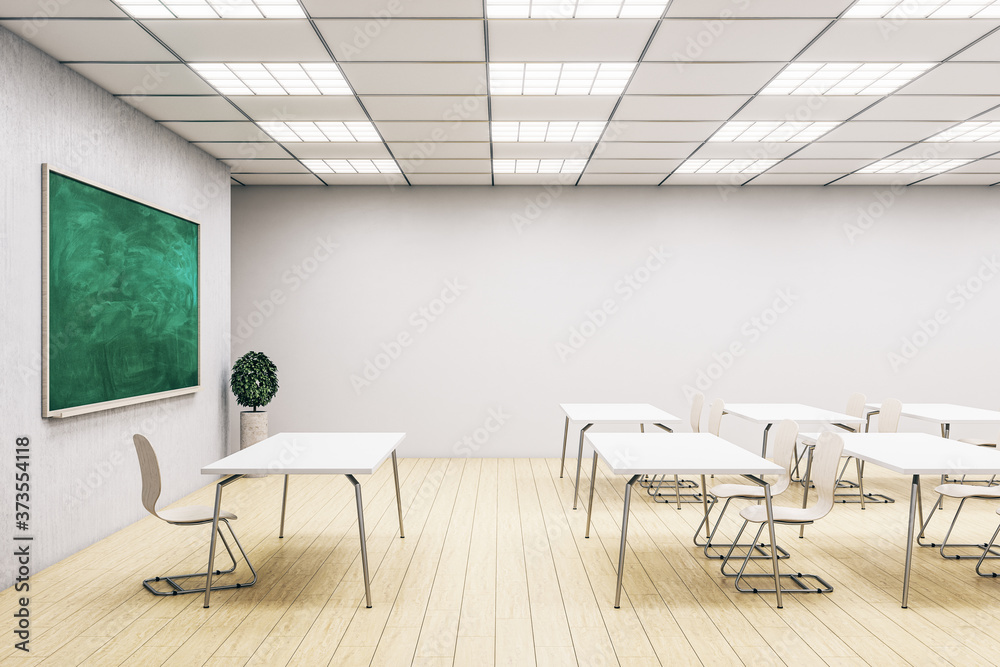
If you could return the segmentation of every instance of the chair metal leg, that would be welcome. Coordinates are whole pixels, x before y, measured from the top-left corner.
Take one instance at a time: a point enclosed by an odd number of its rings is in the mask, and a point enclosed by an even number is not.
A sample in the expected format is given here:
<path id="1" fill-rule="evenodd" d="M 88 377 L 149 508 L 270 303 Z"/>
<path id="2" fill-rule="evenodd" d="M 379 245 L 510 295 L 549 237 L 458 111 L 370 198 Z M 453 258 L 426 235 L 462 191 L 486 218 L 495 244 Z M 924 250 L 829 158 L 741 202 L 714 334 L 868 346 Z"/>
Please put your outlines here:
<path id="1" fill-rule="evenodd" d="M 777 569 L 772 573 L 764 573 L 746 574 L 745 571 L 751 559 L 748 554 L 737 573 L 727 573 L 725 569 L 729 556 L 727 554 L 727 561 L 723 563 L 723 574 L 728 577 L 735 577 L 734 586 L 739 592 L 750 593 L 776 593 L 781 608 L 781 593 L 831 593 L 834 587 L 818 575 L 798 573 L 781 574 Z M 746 588 L 741 585 L 744 580 L 756 580 L 754 579 L 769 580 L 773 583 L 774 588 L 762 588 L 753 586 Z M 765 527 L 768 527 L 767 523 L 761 523 L 756 534 L 754 542 L 758 542 Z M 787 588 L 779 585 L 782 579 L 790 581 L 795 587 Z M 778 569 L 778 560 L 773 560 L 773 567 Z M 809 585 L 808 580 L 814 581 L 816 585 Z M 741 532 L 742 533 L 748 522 L 745 522 Z"/>
<path id="2" fill-rule="evenodd" d="M 403 523 L 403 514 L 401 504 L 400 488 L 399 483 L 398 467 L 396 451 L 393 450 L 392 455 L 393 473 L 394 477 L 397 507 L 400 531 L 400 539 L 405 538 Z"/>
<path id="3" fill-rule="evenodd" d="M 564 437 L 563 441 L 562 450 L 560 470 L 560 479 L 563 478 L 566 452 L 568 436 L 568 432 L 570 420 L 568 415 L 565 420 L 564 433 Z"/>
<path id="4" fill-rule="evenodd" d="M 918 544 L 922 547 L 937 547 L 942 558 L 953 560 L 967 559 L 975 556 L 964 556 L 960 554 L 949 555 L 945 553 L 945 549 L 950 548 L 971 548 L 984 549 L 984 555 L 985 559 L 1000 558 L 1000 552 L 996 552 L 986 543 L 973 543 L 949 544 L 949 539 L 957 522 L 958 518 L 964 507 L 965 502 L 970 498 L 962 498 L 944 538 L 943 543 L 923 543 L 921 539 L 935 512 L 940 505 L 936 502 L 922 528 L 921 533 L 917 538 Z M 992 555 L 986 556 L 987 551 Z"/>
<path id="5" fill-rule="evenodd" d="M 764 545 L 756 541 L 749 543 L 739 544 L 739 534 L 733 544 L 720 544 L 712 542 L 720 526 L 724 515 L 733 497 L 726 499 L 719 516 L 709 532 L 709 517 L 710 509 L 706 509 L 706 515 L 696 529 L 694 540 L 695 546 L 701 546 L 706 557 L 712 559 L 725 559 L 726 555 L 709 553 L 709 549 L 724 549 L 729 548 L 729 554 L 736 548 L 742 549 L 746 548 L 752 560 L 763 560 L 771 558 L 770 551 L 764 549 Z M 707 541 L 699 542 L 700 532 L 702 525 L 706 525 Z M 789 557 L 789 552 L 778 546 L 779 559 L 785 559 Z"/>
<path id="6" fill-rule="evenodd" d="M 365 588 L 366 608 L 372 608 L 371 598 L 368 561 L 367 554 L 366 537 L 364 525 L 363 507 L 361 485 L 352 474 L 345 475 L 354 486 L 355 490 L 359 528 L 362 563 Z"/>
<path id="7" fill-rule="evenodd" d="M 589 423 L 580 430 L 579 447 L 577 461 L 576 478 L 574 492 L 573 509 L 576 510 L 577 506 L 580 476 L 581 470 L 583 449 L 583 445 L 586 431 L 594 424 Z"/>
<path id="8" fill-rule="evenodd" d="M 161 576 L 150 578 L 143 581 L 143 586 L 151 593 L 158 596 L 168 596 L 206 592 L 205 587 L 191 588 L 185 588 L 175 580 L 206 577 L 208 573 L 193 573 L 187 574 Z M 212 590 L 220 590 L 251 587 L 257 582 L 257 574 L 245 551 L 235 534 L 229 521 L 225 519 L 219 519 L 225 525 L 251 571 L 252 577 L 251 581 L 234 584 L 212 586 Z M 233 552 L 220 528 L 217 534 L 228 554 L 232 564 L 230 568 L 223 570 L 215 570 L 211 573 L 216 576 L 233 573 L 237 566 L 237 561 Z M 150 584 L 161 581 L 165 582 L 172 588 L 168 591 L 159 591 Z"/>
<path id="9" fill-rule="evenodd" d="M 995 558 L 995 556 L 987 556 L 987 553 L 992 551 L 993 546 L 1000 532 L 1000 526 L 998 526 L 991 539 L 985 546 L 982 555 L 976 565 L 976 572 L 978 576 L 995 578 L 1000 576 L 1000 573 L 983 573 L 980 568 L 985 560 Z"/>

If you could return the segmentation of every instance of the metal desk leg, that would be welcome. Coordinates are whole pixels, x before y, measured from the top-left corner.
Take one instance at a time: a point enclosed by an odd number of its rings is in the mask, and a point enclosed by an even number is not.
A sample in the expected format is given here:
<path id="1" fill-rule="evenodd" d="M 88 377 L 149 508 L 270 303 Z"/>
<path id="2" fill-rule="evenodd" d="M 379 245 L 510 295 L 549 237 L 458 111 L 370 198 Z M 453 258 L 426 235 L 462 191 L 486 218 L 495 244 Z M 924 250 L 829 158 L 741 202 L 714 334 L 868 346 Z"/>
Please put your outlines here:
<path id="1" fill-rule="evenodd" d="M 589 539 L 593 502 L 596 483 L 596 475 L 598 463 L 598 454 L 595 450 L 593 457 L 593 461 L 591 479 L 586 527 L 585 538 Z"/>
<path id="2" fill-rule="evenodd" d="M 772 564 L 774 576 L 777 608 L 783 608 L 782 597 L 782 592 L 779 569 L 778 552 L 775 535 L 772 500 L 770 484 L 764 484 L 765 503 L 767 514 L 767 523 L 770 537 Z"/>
<path id="3" fill-rule="evenodd" d="M 285 522 L 287 498 L 289 480 L 289 476 L 287 473 L 284 478 L 282 501 L 279 534 L 279 538 L 283 538 L 283 534 Z"/>
<path id="4" fill-rule="evenodd" d="M 620 602 L 626 546 L 627 532 L 631 494 L 633 484 L 639 479 L 640 475 L 636 474 L 631 477 L 627 483 L 624 498 L 624 505 L 620 551 L 615 601 L 614 608 L 620 608 Z"/>
<path id="5" fill-rule="evenodd" d="M 808 455 L 805 478 L 803 479 L 804 485 L 802 508 L 806 510 L 808 499 L 808 493 L 811 481 L 811 468 L 813 460 L 813 456 L 814 448 L 808 447 Z M 804 523 L 800 527 L 800 539 L 804 537 Z"/>
<path id="6" fill-rule="evenodd" d="M 763 432 L 762 447 L 761 457 L 766 459 L 766 453 L 767 441 L 768 433 L 773 424 L 769 423 L 765 427 Z"/>
<path id="7" fill-rule="evenodd" d="M 208 565 L 206 572 L 206 582 L 204 608 L 208 608 L 210 603 L 210 595 L 212 588 L 212 582 L 214 561 L 217 538 L 219 531 L 218 526 L 220 518 L 221 499 L 223 488 L 227 485 L 243 476 L 244 475 L 232 475 L 218 482 L 217 487 L 214 508 Z"/>
<path id="8" fill-rule="evenodd" d="M 356 497 L 362 561 L 365 587 L 366 607 L 372 608 L 371 599 L 369 573 L 363 512 L 362 493 L 360 484 L 352 474 L 346 474 L 347 479 L 354 485 Z"/>
<path id="9" fill-rule="evenodd" d="M 911 493 L 906 550 L 902 602 L 902 608 L 907 608 L 908 604 L 908 596 L 914 535 L 914 525 L 917 501 L 920 493 L 920 479 L 919 475 L 912 475 Z"/>
<path id="10" fill-rule="evenodd" d="M 562 449 L 560 472 L 559 479 L 563 478 L 565 459 L 568 435 L 568 431 L 570 420 L 568 415 L 565 420 L 564 433 L 564 437 Z"/>
<path id="11" fill-rule="evenodd" d="M 705 516 L 705 521 L 706 539 L 710 540 L 709 513 L 709 507 L 707 498 L 708 496 L 705 475 L 700 476 L 701 481 L 703 505 Z"/>
<path id="12" fill-rule="evenodd" d="M 580 434 L 578 455 L 577 460 L 576 479 L 574 492 L 573 509 L 577 510 L 577 503 L 582 460 L 584 438 L 587 430 L 594 425 L 592 423 L 588 423 L 581 429 Z"/>
<path id="13" fill-rule="evenodd" d="M 401 502 L 399 482 L 397 458 L 396 451 L 393 449 L 392 456 L 393 470 L 395 486 L 400 531 L 400 538 L 404 538 L 403 519 L 403 515 L 401 506 Z"/>
<path id="14" fill-rule="evenodd" d="M 950 434 L 950 423 L 943 423 L 941 426 L 942 437 L 949 440 Z M 943 495 L 939 495 L 937 506 L 938 509 L 943 509 Z M 947 475 L 943 474 L 941 476 L 941 485 L 947 483 Z M 921 535 L 922 533 L 922 522 L 921 524 Z"/>

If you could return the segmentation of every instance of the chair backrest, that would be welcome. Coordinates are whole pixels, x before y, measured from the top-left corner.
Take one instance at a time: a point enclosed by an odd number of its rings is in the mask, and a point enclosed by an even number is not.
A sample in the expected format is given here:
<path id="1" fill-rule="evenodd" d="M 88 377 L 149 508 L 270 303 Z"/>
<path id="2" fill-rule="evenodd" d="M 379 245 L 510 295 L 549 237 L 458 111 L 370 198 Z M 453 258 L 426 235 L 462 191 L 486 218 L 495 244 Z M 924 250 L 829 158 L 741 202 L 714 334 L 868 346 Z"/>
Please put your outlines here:
<path id="1" fill-rule="evenodd" d="M 161 480 L 157 457 L 150 443 L 146 437 L 140 434 L 134 434 L 133 440 L 139 462 L 142 480 L 142 502 L 147 511 L 154 516 L 158 516 L 156 509 L 156 504 L 161 492 Z"/>
<path id="2" fill-rule="evenodd" d="M 853 393 L 848 399 L 847 405 L 845 413 L 853 417 L 864 418 L 865 416 L 866 395 L 862 393 Z"/>
<path id="3" fill-rule="evenodd" d="M 700 423 L 704 402 L 704 394 L 696 391 L 692 398 L 690 417 L 690 423 L 693 433 L 700 433 Z"/>
<path id="4" fill-rule="evenodd" d="M 715 399 L 710 405 L 708 421 L 708 429 L 709 433 L 718 436 L 720 435 L 721 421 L 723 414 L 725 405 L 723 399 Z"/>
<path id="5" fill-rule="evenodd" d="M 885 399 L 881 404 L 878 417 L 878 432 L 883 433 L 897 433 L 899 420 L 901 415 L 902 405 L 900 401 L 896 399 Z"/>
<path id="6" fill-rule="evenodd" d="M 779 477 L 778 481 L 772 484 L 772 495 L 780 494 L 788 488 L 791 478 L 791 470 L 794 464 L 795 456 L 795 447 L 799 428 L 797 423 L 791 420 L 784 420 L 778 424 L 772 436 L 772 455 L 773 461 L 784 468 L 784 472 Z"/>
<path id="7" fill-rule="evenodd" d="M 815 520 L 821 518 L 830 512 L 834 504 L 834 497 L 840 462 L 843 450 L 843 441 L 839 434 L 831 432 L 824 432 L 820 434 L 814 449 L 811 473 L 812 481 L 817 491 L 818 498 L 816 504 L 809 509 L 810 519 Z"/>

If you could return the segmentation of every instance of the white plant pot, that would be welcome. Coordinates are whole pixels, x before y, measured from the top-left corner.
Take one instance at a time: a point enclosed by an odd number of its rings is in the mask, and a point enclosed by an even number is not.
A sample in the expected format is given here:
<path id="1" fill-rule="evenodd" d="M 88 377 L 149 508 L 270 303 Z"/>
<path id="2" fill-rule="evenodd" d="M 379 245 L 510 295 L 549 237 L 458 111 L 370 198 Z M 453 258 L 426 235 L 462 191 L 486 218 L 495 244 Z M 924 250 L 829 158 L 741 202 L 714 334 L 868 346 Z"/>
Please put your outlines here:
<path id="1" fill-rule="evenodd" d="M 268 436 L 268 413 L 265 411 L 242 411 L 240 414 L 240 450 L 245 449 L 267 438 Z M 267 476 L 262 474 L 246 475 L 251 478 L 261 478 Z"/>

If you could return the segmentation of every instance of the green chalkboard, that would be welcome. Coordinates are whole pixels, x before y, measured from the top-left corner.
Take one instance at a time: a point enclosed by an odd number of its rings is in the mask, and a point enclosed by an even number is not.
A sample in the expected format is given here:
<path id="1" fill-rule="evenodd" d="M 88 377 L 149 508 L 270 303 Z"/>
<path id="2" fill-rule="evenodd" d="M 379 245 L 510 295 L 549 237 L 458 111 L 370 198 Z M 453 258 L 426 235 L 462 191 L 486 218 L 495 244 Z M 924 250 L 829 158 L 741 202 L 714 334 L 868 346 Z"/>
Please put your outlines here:
<path id="1" fill-rule="evenodd" d="M 45 166 L 43 170 L 43 372 L 43 417 L 65 417 L 195 391 L 199 386 L 199 224 Z"/>

